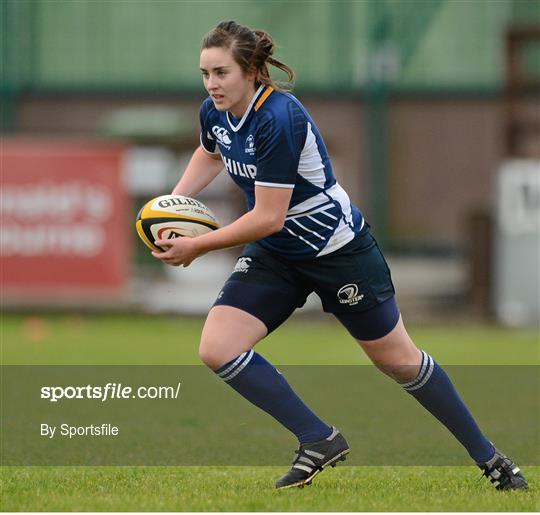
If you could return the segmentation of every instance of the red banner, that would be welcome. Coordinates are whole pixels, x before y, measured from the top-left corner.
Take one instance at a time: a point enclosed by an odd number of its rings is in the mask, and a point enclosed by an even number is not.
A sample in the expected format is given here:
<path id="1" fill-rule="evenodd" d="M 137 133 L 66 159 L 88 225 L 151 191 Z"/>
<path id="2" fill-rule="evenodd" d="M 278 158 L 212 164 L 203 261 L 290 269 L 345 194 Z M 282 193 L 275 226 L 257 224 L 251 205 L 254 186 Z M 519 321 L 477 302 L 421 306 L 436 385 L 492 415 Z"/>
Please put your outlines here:
<path id="1" fill-rule="evenodd" d="M 52 300 L 59 297 L 116 295 L 120 293 L 130 272 L 132 239 L 129 230 L 127 197 L 123 187 L 121 163 L 124 147 L 110 143 L 7 138 L 1 140 L 1 199 L 0 278 L 4 300 L 9 300 L 10 296 L 27 298 L 48 296 Z"/>

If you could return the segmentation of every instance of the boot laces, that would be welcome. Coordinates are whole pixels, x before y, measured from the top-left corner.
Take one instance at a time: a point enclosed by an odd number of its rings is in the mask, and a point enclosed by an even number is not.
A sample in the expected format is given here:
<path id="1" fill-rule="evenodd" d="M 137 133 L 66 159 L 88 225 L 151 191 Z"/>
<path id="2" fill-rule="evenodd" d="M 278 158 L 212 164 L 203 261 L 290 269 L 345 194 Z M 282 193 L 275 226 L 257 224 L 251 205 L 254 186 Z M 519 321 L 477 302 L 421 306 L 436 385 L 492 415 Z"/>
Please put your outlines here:
<path id="1" fill-rule="evenodd" d="M 485 467 L 481 476 L 482 477 L 486 477 L 493 483 L 502 484 L 511 481 L 511 477 L 515 475 L 514 470 L 516 467 L 511 461 L 510 459 L 504 456 L 499 456 L 493 465 L 489 468 Z"/>

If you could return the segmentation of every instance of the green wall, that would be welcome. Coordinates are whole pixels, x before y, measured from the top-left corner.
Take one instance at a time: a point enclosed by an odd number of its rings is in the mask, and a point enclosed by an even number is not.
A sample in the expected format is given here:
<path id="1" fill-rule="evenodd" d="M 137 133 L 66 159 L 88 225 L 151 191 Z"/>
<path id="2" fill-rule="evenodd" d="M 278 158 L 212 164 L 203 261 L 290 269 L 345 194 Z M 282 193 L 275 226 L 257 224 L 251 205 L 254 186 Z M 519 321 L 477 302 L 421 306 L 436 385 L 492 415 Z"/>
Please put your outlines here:
<path id="1" fill-rule="evenodd" d="M 221 19 L 234 19 L 247 25 L 268 29 L 280 47 L 276 55 L 296 69 L 299 87 L 327 91 L 359 90 L 369 80 L 373 54 L 381 51 L 400 66 L 390 74 L 397 88 L 498 88 L 502 85 L 504 32 L 513 20 L 540 23 L 540 0 L 410 0 L 306 1 L 258 0 L 244 1 L 120 0 L 1 0 L 2 85 L 5 92 L 12 87 L 98 89 L 196 90 L 201 86 L 197 63 L 201 37 Z M 538 68 L 537 52 L 533 52 L 528 65 Z"/>

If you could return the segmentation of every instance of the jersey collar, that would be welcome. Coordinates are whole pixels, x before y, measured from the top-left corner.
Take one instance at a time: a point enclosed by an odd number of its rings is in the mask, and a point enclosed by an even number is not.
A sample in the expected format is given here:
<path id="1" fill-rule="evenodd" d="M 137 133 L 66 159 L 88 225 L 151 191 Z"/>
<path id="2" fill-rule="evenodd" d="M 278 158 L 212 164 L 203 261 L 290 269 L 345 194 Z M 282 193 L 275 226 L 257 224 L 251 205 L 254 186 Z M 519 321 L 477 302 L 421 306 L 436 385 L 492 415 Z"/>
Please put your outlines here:
<path id="1" fill-rule="evenodd" d="M 261 94 L 266 87 L 265 85 L 261 85 L 255 93 L 250 102 L 244 114 L 236 126 L 232 123 L 231 117 L 228 111 L 226 112 L 226 116 L 228 123 L 230 127 L 233 132 L 238 132 L 241 128 L 252 110 L 253 106 L 259 98 Z"/>

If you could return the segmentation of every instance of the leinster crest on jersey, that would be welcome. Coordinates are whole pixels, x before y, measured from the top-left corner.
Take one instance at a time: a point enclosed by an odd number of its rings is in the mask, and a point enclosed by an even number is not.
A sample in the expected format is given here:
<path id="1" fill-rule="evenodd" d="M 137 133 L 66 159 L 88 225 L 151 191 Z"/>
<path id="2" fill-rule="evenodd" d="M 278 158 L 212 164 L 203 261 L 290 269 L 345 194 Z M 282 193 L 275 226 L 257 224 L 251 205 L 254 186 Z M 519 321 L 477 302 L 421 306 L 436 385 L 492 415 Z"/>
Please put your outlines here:
<path id="1" fill-rule="evenodd" d="M 250 154 L 248 155 L 253 155 L 256 151 L 254 138 L 252 134 L 251 134 L 247 137 L 245 147 L 245 153 Z"/>

